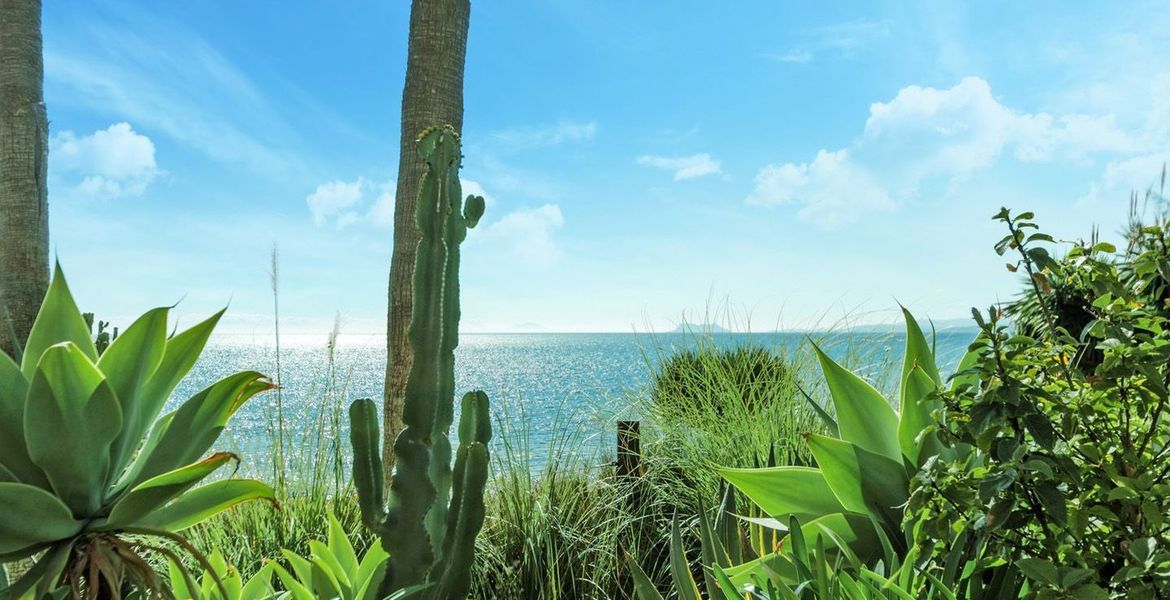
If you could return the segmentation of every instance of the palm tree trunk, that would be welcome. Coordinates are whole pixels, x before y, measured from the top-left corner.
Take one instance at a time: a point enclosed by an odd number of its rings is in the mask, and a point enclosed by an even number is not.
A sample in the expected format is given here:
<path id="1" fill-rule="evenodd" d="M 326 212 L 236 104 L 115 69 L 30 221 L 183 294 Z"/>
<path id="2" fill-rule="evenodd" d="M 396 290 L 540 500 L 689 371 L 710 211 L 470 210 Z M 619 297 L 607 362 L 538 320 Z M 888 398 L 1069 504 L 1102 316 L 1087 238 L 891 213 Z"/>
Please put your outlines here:
<path id="1" fill-rule="evenodd" d="M 388 352 L 384 397 L 384 462 L 388 483 L 394 464 L 393 443 L 402 428 L 402 413 L 406 379 L 411 367 L 412 355 L 407 336 L 412 310 L 412 278 L 419 235 L 415 221 L 415 210 L 419 185 L 425 167 L 415 147 L 416 137 L 427 127 L 449 124 L 461 133 L 463 121 L 463 82 L 470 9 L 470 0 L 413 0 L 410 19 L 406 76 L 402 104 L 400 151 L 394 217 L 393 249 L 390 269 L 387 346 Z"/>
<path id="2" fill-rule="evenodd" d="M 0 0 L 0 349 L 13 356 L 17 344 L 24 344 L 48 285 L 48 220 L 46 171 L 47 163 L 47 119 L 43 96 L 43 71 L 40 0 Z"/>

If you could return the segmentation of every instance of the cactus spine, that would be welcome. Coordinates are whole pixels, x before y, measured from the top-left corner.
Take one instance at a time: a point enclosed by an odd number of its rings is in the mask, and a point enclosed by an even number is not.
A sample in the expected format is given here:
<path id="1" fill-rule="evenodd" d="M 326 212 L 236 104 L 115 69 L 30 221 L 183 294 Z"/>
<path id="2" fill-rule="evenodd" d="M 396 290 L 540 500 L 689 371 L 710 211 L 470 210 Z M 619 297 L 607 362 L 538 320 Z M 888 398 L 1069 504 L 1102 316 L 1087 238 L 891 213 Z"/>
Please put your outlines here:
<path id="1" fill-rule="evenodd" d="M 481 391 L 469 392 L 462 399 L 458 449 L 452 469 L 449 433 L 454 417 L 454 351 L 458 343 L 459 301 L 459 245 L 484 212 L 484 198 L 469 195 L 460 211 L 461 188 L 458 176 L 461 160 L 459 137 L 450 126 L 427 129 L 418 139 L 418 148 L 428 167 L 420 188 L 416 214 L 420 237 L 413 278 L 414 303 L 409 335 L 414 357 L 406 386 L 403 416 L 404 428 L 393 445 L 397 460 L 389 491 L 389 503 L 385 501 L 377 407 L 369 398 L 355 401 L 350 409 L 352 443 L 354 451 L 354 475 L 364 523 L 379 535 L 383 546 L 391 555 L 379 598 L 398 590 L 425 586 L 419 597 L 437 600 L 464 598 L 468 594 L 475 538 L 484 520 L 483 490 L 487 480 L 490 427 L 487 396 Z"/>

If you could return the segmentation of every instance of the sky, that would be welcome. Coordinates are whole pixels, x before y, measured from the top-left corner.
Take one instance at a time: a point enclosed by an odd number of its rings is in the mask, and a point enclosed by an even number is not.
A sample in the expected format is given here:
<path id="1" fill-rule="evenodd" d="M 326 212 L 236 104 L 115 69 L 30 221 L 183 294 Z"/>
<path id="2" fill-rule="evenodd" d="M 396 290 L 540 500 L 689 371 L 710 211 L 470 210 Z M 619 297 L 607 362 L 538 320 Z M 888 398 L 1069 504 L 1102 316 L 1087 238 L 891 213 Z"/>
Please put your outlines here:
<path id="1" fill-rule="evenodd" d="M 500 0 L 472 5 L 465 83 L 463 191 L 485 195 L 488 213 L 464 244 L 462 271 L 463 331 L 666 331 L 682 321 L 728 320 L 756 331 L 895 319 L 900 302 L 924 319 L 961 319 L 975 306 L 1011 299 L 1022 287 L 991 248 L 1004 232 L 990 217 L 1001 207 L 1034 211 L 1043 229 L 1064 240 L 1087 236 L 1094 226 L 1113 239 L 1127 216 L 1130 191 L 1156 185 L 1170 150 L 1170 15 L 1155 3 L 1019 2 L 616 2 L 605 0 Z M 50 243 L 83 309 L 122 325 L 153 306 L 175 304 L 180 325 L 229 306 L 219 331 L 243 339 L 263 339 L 273 331 L 272 249 L 277 247 L 280 327 L 285 334 L 326 334 L 339 314 L 344 334 L 384 332 L 409 2 L 55 0 L 44 7 L 45 91 L 50 124 Z"/>

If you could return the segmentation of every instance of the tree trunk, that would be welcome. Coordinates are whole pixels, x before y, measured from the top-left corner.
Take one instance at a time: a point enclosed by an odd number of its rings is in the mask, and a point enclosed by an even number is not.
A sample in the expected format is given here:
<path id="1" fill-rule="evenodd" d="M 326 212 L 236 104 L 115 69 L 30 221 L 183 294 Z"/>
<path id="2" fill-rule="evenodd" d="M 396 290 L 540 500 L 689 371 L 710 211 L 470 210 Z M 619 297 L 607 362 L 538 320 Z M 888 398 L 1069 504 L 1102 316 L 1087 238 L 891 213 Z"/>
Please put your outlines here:
<path id="1" fill-rule="evenodd" d="M 394 465 L 393 443 L 401 429 L 405 385 L 412 361 L 412 353 L 407 337 L 412 311 L 412 281 L 416 251 L 419 238 L 415 217 L 418 189 L 425 168 L 415 146 L 416 137 L 427 127 L 449 124 L 461 133 L 463 121 L 463 82 L 470 9 L 470 0 L 413 0 L 410 17 L 407 68 L 402 103 L 400 153 L 394 216 L 393 249 L 390 271 L 387 348 L 388 352 L 384 397 L 384 428 L 383 451 L 387 483 Z"/>
<path id="2" fill-rule="evenodd" d="M 0 0 L 0 349 L 14 356 L 15 344 L 23 345 L 38 311 L 49 281 L 47 183 L 47 119 L 43 96 L 43 71 L 40 0 Z"/>

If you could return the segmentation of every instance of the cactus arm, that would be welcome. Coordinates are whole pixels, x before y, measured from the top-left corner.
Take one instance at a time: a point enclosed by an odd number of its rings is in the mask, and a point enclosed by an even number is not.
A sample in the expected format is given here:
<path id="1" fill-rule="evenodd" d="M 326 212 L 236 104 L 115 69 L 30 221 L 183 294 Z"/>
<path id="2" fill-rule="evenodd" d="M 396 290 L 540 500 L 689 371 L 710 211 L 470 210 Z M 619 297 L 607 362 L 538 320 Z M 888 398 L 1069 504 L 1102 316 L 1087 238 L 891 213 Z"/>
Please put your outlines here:
<path id="1" fill-rule="evenodd" d="M 440 560 L 436 565 L 438 584 L 435 598 L 442 600 L 465 599 L 470 589 L 470 567 L 473 563 L 475 539 L 482 526 L 485 517 L 484 492 L 488 477 L 489 457 L 487 446 L 491 433 L 487 394 L 481 391 L 468 392 L 463 396 L 459 432 L 460 446 L 456 458 L 451 502 L 444 545 Z"/>
<path id="2" fill-rule="evenodd" d="M 379 531 L 384 529 L 388 519 L 387 513 L 384 507 L 384 478 L 380 447 L 380 431 L 377 419 L 377 408 L 371 399 L 359 399 L 352 403 L 350 409 L 350 420 L 351 424 L 350 437 L 354 455 L 353 480 L 358 493 L 363 522 L 370 530 Z"/>

